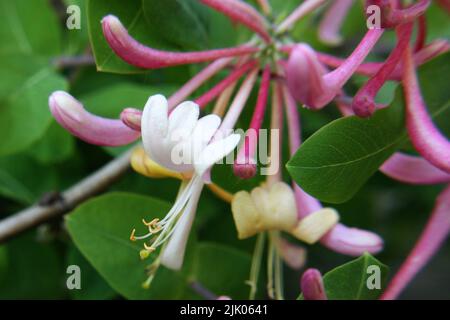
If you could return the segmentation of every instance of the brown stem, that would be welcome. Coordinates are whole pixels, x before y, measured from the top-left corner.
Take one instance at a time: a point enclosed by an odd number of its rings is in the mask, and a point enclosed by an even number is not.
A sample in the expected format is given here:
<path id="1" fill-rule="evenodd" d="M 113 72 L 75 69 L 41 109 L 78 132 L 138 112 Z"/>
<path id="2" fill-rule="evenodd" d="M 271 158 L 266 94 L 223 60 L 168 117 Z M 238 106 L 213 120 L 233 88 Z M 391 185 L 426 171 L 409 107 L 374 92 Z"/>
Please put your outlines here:
<path id="1" fill-rule="evenodd" d="M 127 171 L 129 167 L 132 150 L 131 149 L 120 156 L 116 158 L 101 168 L 62 193 L 58 200 L 52 202 L 46 205 L 40 204 L 35 204 L 30 207 L 8 217 L 0 221 L 0 243 L 4 242 L 13 237 L 42 223 L 50 219 L 65 213 L 71 210 L 82 202 L 104 190 L 109 186 Z"/>

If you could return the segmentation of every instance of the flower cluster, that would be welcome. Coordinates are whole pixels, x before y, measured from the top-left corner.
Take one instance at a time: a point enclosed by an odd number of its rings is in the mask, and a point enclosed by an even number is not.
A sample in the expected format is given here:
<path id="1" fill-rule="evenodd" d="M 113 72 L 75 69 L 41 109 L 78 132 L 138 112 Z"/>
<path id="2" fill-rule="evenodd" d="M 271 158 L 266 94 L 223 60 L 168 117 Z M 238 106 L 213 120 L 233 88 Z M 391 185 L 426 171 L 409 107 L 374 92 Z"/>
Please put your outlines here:
<path id="1" fill-rule="evenodd" d="M 391 0 L 365 1 L 367 7 L 375 5 L 381 10 L 380 28 L 370 28 L 346 60 L 320 52 L 306 43 L 294 43 L 288 32 L 301 18 L 328 4 L 323 0 L 305 0 L 286 18 L 276 24 L 268 0 L 258 0 L 262 13 L 241 0 L 200 0 L 204 5 L 220 12 L 254 32 L 251 41 L 236 47 L 196 52 L 172 52 L 157 50 L 136 41 L 116 16 L 108 15 L 101 21 L 104 37 L 115 54 L 128 63 L 140 68 L 153 69 L 194 63 L 211 62 L 168 99 L 160 95 L 151 96 L 143 110 L 128 108 L 122 112 L 120 119 L 104 119 L 88 113 L 76 99 L 64 92 L 53 92 L 49 101 L 52 114 L 63 127 L 81 139 L 97 145 L 116 146 L 129 144 L 142 137 L 143 149 L 138 147 L 132 155 L 131 163 L 134 169 L 152 178 L 169 176 L 182 180 L 179 193 L 172 208 L 162 220 L 154 219 L 144 223 L 148 230 L 147 234 L 139 236 L 132 232 L 131 241 L 151 239 L 140 253 L 144 259 L 162 245 L 156 264 L 176 270 L 181 268 L 187 241 L 203 186 L 207 184 L 219 197 L 230 202 L 239 239 L 269 233 L 269 259 L 281 256 L 290 266 L 301 267 L 304 261 L 293 261 L 292 250 L 297 253 L 303 249 L 288 242 L 282 236 L 283 231 L 308 244 L 318 242 L 330 249 L 343 254 L 357 256 L 365 252 L 378 253 L 383 247 L 383 239 L 371 232 L 339 224 L 339 213 L 331 208 L 323 208 L 319 201 L 306 193 L 295 183 L 290 186 L 282 181 L 280 171 L 268 176 L 265 184 L 249 192 L 241 191 L 233 195 L 221 188 L 220 181 L 210 182 L 211 167 L 234 150 L 242 142 L 233 166 L 235 175 L 245 180 L 254 177 L 258 170 L 255 154 L 258 147 L 258 132 L 270 110 L 270 129 L 281 130 L 285 118 L 287 122 L 290 153 L 294 153 L 301 145 L 301 129 L 297 103 L 317 111 L 335 102 L 344 116 L 353 115 L 369 117 L 378 109 L 386 107 L 375 103 L 376 95 L 387 81 L 397 81 L 403 85 L 406 103 L 406 124 L 409 136 L 420 157 L 396 153 L 379 169 L 393 179 L 414 184 L 448 183 L 450 179 L 450 143 L 433 124 L 421 95 L 416 73 L 416 67 L 449 50 L 449 44 L 444 39 L 426 43 L 426 25 L 423 14 L 431 2 L 426 0 L 403 7 L 401 1 Z M 425 233 L 407 262 L 385 293 L 384 298 L 395 298 L 403 287 L 437 249 L 450 228 L 448 221 L 439 225 L 437 221 L 448 218 L 450 192 L 448 187 L 438 199 L 435 211 Z M 352 4 L 352 0 L 337 0 L 328 6 L 319 27 L 319 36 L 326 44 L 337 45 L 343 40 L 338 30 Z M 396 45 L 384 62 L 364 62 L 382 36 L 392 28 L 397 36 Z M 326 299 L 320 274 L 317 270 L 308 270 L 301 279 L 305 299 Z M 246 136 L 231 134 L 254 87 L 259 82 L 257 100 Z M 343 87 L 355 73 L 369 78 L 354 97 L 347 96 Z M 229 74 L 201 96 L 192 99 L 191 94 L 226 67 L 230 69 Z M 271 159 L 281 159 L 282 135 L 270 141 Z M 199 119 L 199 113 L 216 100 L 212 113 Z M 281 298 L 282 294 L 276 286 L 268 291 L 272 297 Z M 276 283 L 279 279 L 278 268 L 268 268 Z M 412 44 L 413 25 L 418 22 L 417 40 Z M 410 262 L 420 255 L 420 265 Z M 257 280 L 250 279 L 254 286 Z"/>

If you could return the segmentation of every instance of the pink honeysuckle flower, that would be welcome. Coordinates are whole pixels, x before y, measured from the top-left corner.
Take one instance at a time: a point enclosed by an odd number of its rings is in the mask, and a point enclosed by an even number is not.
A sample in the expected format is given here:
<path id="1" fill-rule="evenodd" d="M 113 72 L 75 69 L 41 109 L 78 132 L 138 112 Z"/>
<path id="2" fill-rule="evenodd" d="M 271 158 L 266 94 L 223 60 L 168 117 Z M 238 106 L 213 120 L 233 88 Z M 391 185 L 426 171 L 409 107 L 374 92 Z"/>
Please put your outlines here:
<path id="1" fill-rule="evenodd" d="M 322 20 L 319 26 L 319 37 L 321 41 L 330 45 L 338 45 L 342 42 L 342 38 L 340 34 L 339 34 L 341 26 L 345 18 L 353 3 L 353 0 L 336 0 L 331 3 Z"/>
<path id="2" fill-rule="evenodd" d="M 112 15 L 108 15 L 102 19 L 102 26 L 105 38 L 110 46 L 118 56 L 127 62 L 137 67 L 150 69 L 161 68 L 185 64 L 196 63 L 214 60 L 220 58 L 243 55 L 256 52 L 260 49 L 246 45 L 239 47 L 187 53 L 172 52 L 157 50 L 146 46 L 138 42 L 129 35 L 127 31 L 118 18 Z"/>
<path id="3" fill-rule="evenodd" d="M 418 0 L 410 6 L 405 8 L 397 8 L 397 1 L 389 0 L 366 0 L 366 7 L 373 6 L 378 6 L 381 10 L 381 28 L 392 28 L 397 26 L 401 24 L 411 22 L 423 14 L 429 6 L 431 4 L 431 0 Z"/>
<path id="4" fill-rule="evenodd" d="M 244 139 L 244 143 L 238 154 L 234 164 L 234 172 L 236 176 L 246 179 L 253 177 L 256 173 L 256 161 L 254 157 L 257 147 L 258 138 L 264 117 L 269 94 L 270 80 L 270 76 L 271 70 L 268 64 L 264 69 L 259 92 L 255 108 L 248 131 Z"/>
<path id="5" fill-rule="evenodd" d="M 129 128 L 120 120 L 103 118 L 92 114 L 85 110 L 82 104 L 68 93 L 61 91 L 56 91 L 50 95 L 49 100 L 50 111 L 59 124 L 74 135 L 86 142 L 97 145 L 106 146 L 119 146 L 129 144 L 139 139 L 140 133 Z"/>
<path id="6" fill-rule="evenodd" d="M 398 41 L 396 46 L 384 63 L 373 77 L 363 85 L 353 99 L 352 106 L 355 114 L 361 117 L 366 117 L 371 116 L 376 109 L 375 97 L 379 91 L 394 71 L 401 59 L 405 50 L 409 44 L 409 43 L 413 28 L 412 22 L 407 24 L 404 24 L 397 27 L 397 31 Z"/>
<path id="7" fill-rule="evenodd" d="M 380 171 L 393 179 L 406 183 L 413 184 L 426 185 L 444 183 L 450 183 L 450 174 L 443 171 L 437 168 L 421 157 L 408 155 L 397 152 L 392 156 L 380 167 Z"/>
<path id="8" fill-rule="evenodd" d="M 321 244 L 334 251 L 351 256 L 358 256 L 366 252 L 374 254 L 382 250 L 383 246 L 383 240 L 377 235 L 371 232 L 355 228 L 350 228 L 340 223 L 338 223 L 320 239 Z M 289 116 L 287 120 L 288 122 L 288 131 L 291 154 L 294 154 L 301 144 L 300 119 L 296 104 L 288 89 L 284 86 L 283 90 L 286 112 Z M 303 218 L 322 209 L 322 205 L 319 201 L 302 190 L 297 184 L 293 183 L 299 219 Z"/>
<path id="9" fill-rule="evenodd" d="M 286 69 L 286 78 L 289 89 L 294 98 L 298 101 L 313 109 L 318 109 L 322 108 L 334 99 L 348 80 L 362 63 L 383 33 L 383 30 L 372 29 L 368 31 L 363 39 L 351 55 L 336 69 L 330 72 L 321 64 L 315 51 L 308 44 L 299 44 L 294 47 L 291 52 Z"/>
<path id="10" fill-rule="evenodd" d="M 406 124 L 409 136 L 414 146 L 421 155 L 436 167 L 450 174 L 450 143 L 446 137 L 437 129 L 428 113 L 422 97 L 414 65 L 410 47 L 404 53 L 404 71 L 402 84 L 405 92 L 406 108 Z"/>
<path id="11" fill-rule="evenodd" d="M 403 182 L 421 184 L 448 182 L 448 143 L 433 125 L 420 96 L 414 66 L 420 65 L 442 53 L 448 51 L 450 47 L 446 40 L 436 40 L 425 46 L 426 26 L 423 14 L 430 1 L 419 0 L 409 7 L 396 7 L 398 1 L 376 0 L 366 2 L 381 4 L 383 12 L 383 26 L 397 28 L 399 42 L 387 61 L 362 63 L 385 31 L 377 29 L 369 30 L 350 56 L 344 59 L 314 51 L 308 44 L 290 44 L 286 32 L 300 19 L 325 4 L 326 0 L 305 0 L 278 25 L 270 25 L 267 19 L 251 6 L 239 0 L 200 0 L 204 4 L 252 30 L 254 34 L 249 42 L 237 47 L 185 53 L 157 50 L 135 41 L 116 17 L 109 15 L 102 20 L 103 33 L 109 45 L 117 55 L 127 63 L 142 68 L 154 69 L 193 63 L 211 62 L 167 100 L 159 95 L 150 98 L 143 112 L 128 107 L 121 113 L 121 120 L 104 119 L 87 113 L 75 99 L 57 95 L 50 98 L 50 106 L 55 117 L 65 128 L 86 141 L 108 145 L 120 145 L 136 141 L 141 133 L 146 153 L 156 165 L 172 172 L 183 181 L 177 199 L 168 214 L 160 222 L 157 218 L 146 224 L 150 233 L 139 237 L 132 234 L 132 240 L 152 238 L 151 243 L 145 244 L 140 256 L 144 258 L 165 242 L 159 258 L 154 261 L 175 270 L 181 269 L 187 241 L 203 186 L 210 181 L 210 170 L 212 165 L 236 147 L 239 137 L 228 133 L 236 124 L 261 72 L 262 80 L 254 115 L 250 125 L 251 129 L 260 128 L 267 108 L 269 85 L 273 83 L 271 127 L 281 130 L 283 121 L 282 103 L 284 98 L 289 128 L 289 140 L 291 155 L 299 148 L 301 141 L 298 111 L 294 99 L 314 109 L 321 109 L 334 99 L 342 111 L 349 115 L 353 112 L 342 89 L 346 82 L 356 73 L 372 77 L 355 98 L 355 111 L 362 116 L 370 115 L 373 110 L 384 106 L 371 104 L 381 85 L 388 80 L 400 81 L 411 90 L 406 90 L 408 130 L 415 146 L 424 158 L 395 154 L 379 169 L 386 174 Z M 335 221 L 328 226 L 315 219 L 323 233 L 315 234 L 314 242 L 319 240 L 324 246 L 339 253 L 357 256 L 365 252 L 378 253 L 383 247 L 383 240 L 372 232 L 348 227 Z M 301 230 L 304 222 L 327 212 L 339 216 L 334 209 L 323 208 L 320 202 L 306 193 L 294 182 L 293 187 L 295 207 L 291 215 Z M 336 42 L 339 38 L 339 27 L 352 1 L 337 0 L 331 6 L 320 28 L 321 37 Z M 184 102 L 207 81 L 228 68 L 231 72 L 205 93 L 191 102 Z M 399 61 L 399 56 L 410 41 L 411 25 L 404 24 L 418 21 L 419 25 L 414 54 L 404 61 Z M 258 136 L 246 138 L 240 153 L 245 163 L 251 161 Z M 304 276 L 306 287 L 310 282 L 310 297 L 318 297 L 317 282 L 321 274 L 311 270 Z M 212 111 L 223 117 L 208 115 L 199 119 L 199 109 L 204 109 L 217 98 L 221 100 Z M 281 183 L 282 173 L 278 172 L 267 178 L 267 185 Z M 267 15 L 272 11 L 266 0 L 257 0 L 259 5 Z M 285 69 L 284 75 L 277 65 L 272 77 L 268 61 L 277 63 Z M 281 150 L 273 152 L 271 143 L 271 156 L 281 158 Z M 368 100 L 370 105 L 357 103 L 362 98 Z M 225 112 L 236 86 L 234 98 Z M 413 173 L 406 173 L 404 168 L 412 168 Z M 177 132 L 177 140 L 170 139 Z M 304 261 L 295 261 L 296 266 Z M 154 277 L 152 273 L 146 283 Z M 286 54 L 290 55 L 286 63 Z"/>
<path id="12" fill-rule="evenodd" d="M 450 45 L 446 39 L 438 39 L 431 42 L 418 51 L 414 53 L 413 57 L 416 66 L 419 66 L 450 50 Z M 355 73 L 366 76 L 373 77 L 385 63 L 375 62 L 362 63 L 356 70 Z M 345 61 L 345 59 L 339 58 L 332 55 L 320 52 L 316 52 L 318 60 L 323 64 L 333 68 L 340 67 Z M 402 76 L 402 64 L 399 64 L 389 78 L 389 80 L 393 80 L 400 81 Z M 282 52 L 290 53 L 295 45 L 288 45 L 281 48 Z"/>
<path id="13" fill-rule="evenodd" d="M 425 228 L 419 238 L 413 249 L 407 258 L 389 284 L 387 288 L 382 295 L 380 299 L 385 300 L 389 300 L 396 299 L 402 291 L 413 278 L 428 262 L 438 250 L 446 238 L 450 231 L 450 185 L 447 186 L 438 197 L 436 201 L 435 206 Z"/>
<path id="14" fill-rule="evenodd" d="M 300 284 L 302 293 L 305 300 L 328 300 L 325 290 L 321 273 L 316 269 L 309 268 L 302 275 Z"/>

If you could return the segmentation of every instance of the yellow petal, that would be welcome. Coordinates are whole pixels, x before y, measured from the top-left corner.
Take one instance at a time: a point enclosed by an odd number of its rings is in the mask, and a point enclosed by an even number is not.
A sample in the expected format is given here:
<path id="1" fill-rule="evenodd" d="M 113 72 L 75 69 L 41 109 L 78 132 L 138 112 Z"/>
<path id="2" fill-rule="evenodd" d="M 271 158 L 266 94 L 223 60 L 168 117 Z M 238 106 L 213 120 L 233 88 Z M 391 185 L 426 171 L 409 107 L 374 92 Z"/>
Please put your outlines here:
<path id="1" fill-rule="evenodd" d="M 134 170 L 139 173 L 145 176 L 152 178 L 165 178 L 170 177 L 179 179 L 183 179 L 183 177 L 180 173 L 173 171 L 167 169 L 163 167 L 149 158 L 142 147 L 137 147 L 133 152 L 131 156 L 131 165 Z"/>
<path id="2" fill-rule="evenodd" d="M 233 216 L 238 233 L 238 239 L 244 239 L 250 237 L 263 230 L 262 227 L 260 214 L 257 209 L 249 193 L 245 191 L 240 191 L 234 195 L 231 205 Z"/>
<path id="3" fill-rule="evenodd" d="M 324 208 L 311 214 L 299 221 L 297 225 L 291 232 L 296 238 L 310 244 L 312 244 L 316 242 L 323 236 L 333 227 L 336 225 L 339 220 L 339 215 L 335 209 L 329 208 Z"/>
<path id="4" fill-rule="evenodd" d="M 297 225 L 297 211 L 294 193 L 287 183 L 277 182 L 270 187 L 270 189 L 262 188 L 255 188 L 251 194 L 256 207 L 257 207 L 262 219 L 265 230 L 279 230 L 290 231 Z"/>

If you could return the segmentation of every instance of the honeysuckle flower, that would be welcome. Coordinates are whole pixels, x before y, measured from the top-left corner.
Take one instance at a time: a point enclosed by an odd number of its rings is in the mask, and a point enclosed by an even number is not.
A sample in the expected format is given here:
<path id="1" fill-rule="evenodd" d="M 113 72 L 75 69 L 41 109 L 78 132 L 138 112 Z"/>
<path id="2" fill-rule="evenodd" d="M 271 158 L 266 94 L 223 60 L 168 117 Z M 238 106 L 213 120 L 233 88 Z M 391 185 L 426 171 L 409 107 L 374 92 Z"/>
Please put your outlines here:
<path id="1" fill-rule="evenodd" d="M 303 296 L 304 300 L 328 300 L 325 290 L 321 273 L 316 269 L 310 268 L 303 273 L 300 284 L 301 289 Z"/>
<path id="2" fill-rule="evenodd" d="M 301 278 L 300 285 L 301 290 L 304 300 L 328 300 L 324 286 L 322 277 L 321 273 L 317 269 L 309 268 L 303 274 Z"/>
<path id="3" fill-rule="evenodd" d="M 112 15 L 109 15 L 103 18 L 102 23 L 103 32 L 108 43 L 117 55 L 129 63 L 138 67 L 152 69 L 185 64 L 209 61 L 224 57 L 235 56 L 257 52 L 258 48 L 247 46 L 243 46 L 234 48 L 220 49 L 200 52 L 182 53 L 177 53 L 158 50 L 142 45 L 130 36 L 127 31 L 118 18 Z"/>
<path id="4" fill-rule="evenodd" d="M 238 154 L 238 155 L 234 164 L 234 171 L 237 176 L 246 179 L 253 177 L 256 173 L 256 160 L 253 159 L 256 151 L 258 138 L 264 117 L 269 93 L 270 81 L 270 74 L 271 72 L 269 64 L 264 69 L 255 109 L 246 135 L 244 139 L 244 143 Z"/>
<path id="5" fill-rule="evenodd" d="M 336 223 L 320 240 L 321 244 L 332 250 L 346 255 L 357 256 L 363 254 L 364 252 L 377 253 L 383 248 L 383 240 L 377 235 L 368 231 L 355 228 L 350 228 L 340 223 Z M 299 147 L 301 143 L 300 120 L 296 104 L 290 92 L 287 87 L 283 87 L 283 94 L 286 111 L 289 115 L 287 120 L 288 124 L 289 146 L 292 155 Z M 297 184 L 293 183 L 293 187 L 297 206 L 297 212 L 300 219 L 306 217 L 312 213 L 321 210 L 322 206 L 318 200 L 309 195 L 300 188 Z"/>
<path id="6" fill-rule="evenodd" d="M 154 69 L 192 63 L 211 62 L 167 100 L 159 95 L 150 98 L 143 112 L 129 107 L 123 111 L 119 120 L 101 118 L 88 113 L 79 102 L 67 94 L 56 93 L 50 97 L 50 108 L 58 122 L 75 135 L 90 143 L 115 146 L 131 143 L 142 135 L 144 150 L 138 147 L 131 155 L 131 165 L 136 171 L 152 178 L 173 177 L 182 181 L 179 193 L 173 207 L 162 220 L 143 221 L 150 232 L 142 236 L 131 235 L 132 240 L 151 239 L 141 252 L 142 259 L 162 245 L 161 253 L 150 269 L 154 271 L 159 264 L 175 270 L 181 267 L 188 237 L 195 217 L 196 209 L 204 184 L 210 180 L 210 167 L 236 147 L 239 137 L 227 134 L 236 124 L 260 75 L 261 81 L 254 113 L 249 127 L 253 130 L 260 129 L 267 109 L 271 107 L 271 129 L 283 130 L 283 101 L 286 109 L 291 155 L 299 148 L 301 141 L 298 111 L 294 99 L 313 109 L 319 109 L 331 102 L 347 98 L 341 89 L 354 74 L 361 74 L 371 78 L 355 97 L 353 111 L 350 103 L 342 104 L 341 110 L 348 114 L 368 116 L 376 109 L 387 106 L 375 105 L 373 101 L 380 87 L 388 80 L 399 81 L 411 89 L 406 90 L 408 132 L 422 158 L 396 153 L 379 170 L 398 180 L 410 183 L 423 184 L 448 182 L 448 143 L 433 125 L 421 98 L 414 68 L 449 50 L 448 40 L 436 40 L 426 45 L 426 26 L 423 14 L 430 1 L 419 0 L 409 7 L 396 7 L 397 1 L 379 0 L 367 1 L 366 4 L 379 4 L 383 10 L 382 27 L 396 28 L 399 41 L 385 62 L 363 62 L 383 34 L 383 29 L 369 30 L 350 56 L 344 59 L 316 51 L 306 43 L 292 43 L 287 33 L 294 23 L 328 2 L 324 0 L 305 0 L 278 25 L 271 25 L 271 15 L 267 19 L 249 4 L 236 0 L 200 0 L 202 4 L 220 12 L 254 32 L 250 41 L 238 47 L 194 52 L 173 52 L 158 50 L 136 41 L 115 16 L 107 15 L 101 22 L 105 39 L 114 52 L 127 63 L 141 68 Z M 283 182 L 280 170 L 267 177 L 266 184 L 249 192 L 242 191 L 233 196 L 214 183 L 207 184 L 218 196 L 232 204 L 233 215 L 240 239 L 259 233 L 255 253 L 267 233 L 269 240 L 269 280 L 275 282 L 282 278 L 272 275 L 282 269 L 278 263 L 280 256 L 291 266 L 298 267 L 304 263 L 305 249 L 288 243 L 280 236 L 281 230 L 307 243 L 318 242 L 336 252 L 349 255 L 360 255 L 364 252 L 377 253 L 383 248 L 383 240 L 372 232 L 348 227 L 338 222 L 338 214 L 333 208 L 323 208 L 321 202 L 305 193 L 295 182 L 291 188 Z M 322 21 L 319 31 L 320 37 L 325 41 L 339 43 L 339 26 L 352 3 L 348 0 L 336 0 L 330 6 Z M 259 135 L 247 134 L 234 167 L 235 175 L 250 179 L 256 172 L 256 161 L 254 157 Z M 302 286 L 306 298 L 325 298 L 320 272 L 312 270 L 305 273 Z M 432 244 L 430 251 L 422 243 L 418 254 L 428 259 L 435 251 L 447 227 L 439 229 L 433 224 L 432 230 L 437 234 L 435 238 L 426 233 Z M 229 73 L 203 94 L 189 102 L 184 102 L 206 82 L 228 68 Z M 412 23 L 418 21 L 418 29 L 414 51 L 403 60 L 410 42 Z M 211 114 L 199 119 L 199 109 L 206 109 L 213 100 L 218 100 Z M 282 298 L 279 284 L 271 283 L 269 293 L 273 297 Z M 276 150 L 273 138 L 270 146 L 272 159 L 281 159 L 281 150 Z M 265 0 L 257 0 L 266 16 L 271 12 L 270 4 Z M 437 210 L 443 213 L 447 195 L 447 191 L 438 200 Z M 272 83 L 272 104 L 268 103 L 269 88 Z M 257 277 L 252 279 L 252 293 L 256 284 Z M 277 143 L 283 146 L 281 134 Z M 150 284 L 153 273 L 145 284 Z"/>
<path id="7" fill-rule="evenodd" d="M 420 90 L 410 48 L 407 48 L 404 53 L 405 67 L 404 65 L 403 85 L 406 103 L 406 124 L 409 136 L 414 146 L 421 155 L 436 167 L 450 174 L 450 142 L 439 130 L 433 123 L 431 118 L 426 109 Z"/>
<path id="8" fill-rule="evenodd" d="M 293 97 L 298 101 L 313 109 L 318 109 L 322 108 L 334 99 L 344 85 L 363 62 L 383 33 L 383 30 L 374 29 L 367 31 L 364 38 L 350 56 L 336 69 L 328 73 L 325 66 L 321 64 L 315 51 L 308 44 L 299 44 L 295 45 L 291 52 L 286 68 L 286 74 L 287 84 Z"/>
<path id="9" fill-rule="evenodd" d="M 168 102 L 163 95 L 154 95 L 149 98 L 144 108 L 141 125 L 142 139 L 144 148 L 149 157 L 157 163 L 167 169 L 184 174 L 192 173 L 192 177 L 180 194 L 171 210 L 161 221 L 154 219 L 145 224 L 149 229 L 149 233 L 142 236 L 135 236 L 134 229 L 131 238 L 133 240 L 140 240 L 155 236 L 150 245 L 144 244 L 145 251 L 141 252 L 141 256 L 146 257 L 158 247 L 168 241 L 161 252 L 161 264 L 171 269 L 177 270 L 181 268 L 188 237 L 194 218 L 199 198 L 204 184 L 201 177 L 213 164 L 227 155 L 239 144 L 240 135 L 233 134 L 210 141 L 216 134 L 222 120 L 217 115 L 208 115 L 199 119 L 199 105 L 189 101 L 181 103 L 169 114 Z"/>
<path id="10" fill-rule="evenodd" d="M 363 85 L 353 99 L 352 107 L 355 114 L 361 117 L 367 117 L 373 114 L 376 109 L 375 97 L 379 91 L 394 71 L 397 65 L 400 61 L 409 43 L 413 28 L 412 22 L 407 24 L 403 24 L 397 27 L 397 31 L 398 41 L 396 46 L 384 63 L 373 77 Z"/>
<path id="11" fill-rule="evenodd" d="M 130 129 L 120 120 L 109 119 L 96 116 L 85 110 L 82 104 L 68 93 L 61 91 L 56 91 L 50 95 L 49 100 L 50 111 L 59 124 L 74 135 L 89 143 L 105 146 L 117 146 L 129 144 L 139 139 L 140 133 Z"/>
<path id="12" fill-rule="evenodd" d="M 445 183 L 450 183 L 450 174 L 443 171 L 434 166 L 422 157 L 408 155 L 398 152 L 393 155 L 380 167 L 380 171 L 393 179 L 406 183 L 423 185 Z"/>
<path id="13" fill-rule="evenodd" d="M 311 244 L 316 242 L 332 228 L 339 221 L 339 216 L 335 210 L 328 208 L 321 209 L 298 221 L 297 212 L 294 193 L 288 185 L 282 182 L 277 182 L 268 188 L 260 187 L 254 188 L 251 192 L 241 191 L 236 193 L 232 201 L 232 211 L 239 238 L 244 239 L 254 235 L 260 232 L 272 230 L 281 230 L 289 233 L 298 239 Z"/>

